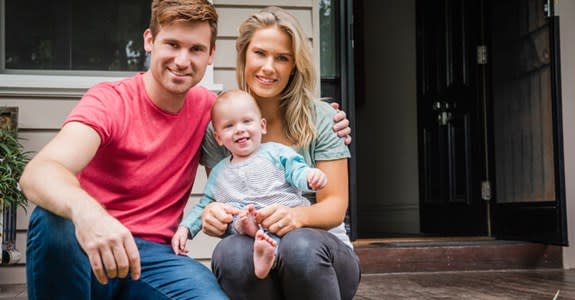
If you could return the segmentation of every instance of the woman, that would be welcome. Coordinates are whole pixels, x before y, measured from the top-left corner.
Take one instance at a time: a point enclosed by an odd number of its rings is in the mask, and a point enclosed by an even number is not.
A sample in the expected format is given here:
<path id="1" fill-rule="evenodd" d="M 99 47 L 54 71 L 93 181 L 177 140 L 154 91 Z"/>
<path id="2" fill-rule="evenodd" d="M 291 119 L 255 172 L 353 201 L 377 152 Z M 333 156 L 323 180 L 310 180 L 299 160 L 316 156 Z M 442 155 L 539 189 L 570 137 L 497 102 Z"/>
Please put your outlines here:
<path id="1" fill-rule="evenodd" d="M 305 157 L 307 163 L 322 170 L 328 177 L 328 185 L 315 195 L 314 204 L 308 207 L 289 208 L 278 204 L 259 210 L 257 220 L 272 232 L 282 237 L 277 265 L 265 280 L 255 278 L 252 258 L 253 240 L 248 237 L 237 235 L 227 237 L 218 244 L 212 258 L 212 268 L 225 292 L 233 299 L 352 299 L 360 280 L 359 260 L 345 231 L 343 222 L 348 204 L 348 179 L 347 172 L 349 151 L 342 140 L 332 130 L 334 110 L 327 104 L 314 99 L 312 93 L 316 81 L 310 46 L 300 25 L 295 18 L 280 8 L 271 7 L 254 14 L 242 23 L 236 46 L 238 52 L 237 63 L 237 78 L 239 87 L 254 96 L 267 122 L 267 133 L 263 138 L 264 142 L 278 142 L 292 147 Z M 204 231 L 211 236 L 222 236 L 234 210 L 220 203 L 214 203 L 207 206 L 202 217 Z M 227 155 L 216 143 L 212 135 L 208 133 L 204 142 L 203 163 L 209 168 Z"/>

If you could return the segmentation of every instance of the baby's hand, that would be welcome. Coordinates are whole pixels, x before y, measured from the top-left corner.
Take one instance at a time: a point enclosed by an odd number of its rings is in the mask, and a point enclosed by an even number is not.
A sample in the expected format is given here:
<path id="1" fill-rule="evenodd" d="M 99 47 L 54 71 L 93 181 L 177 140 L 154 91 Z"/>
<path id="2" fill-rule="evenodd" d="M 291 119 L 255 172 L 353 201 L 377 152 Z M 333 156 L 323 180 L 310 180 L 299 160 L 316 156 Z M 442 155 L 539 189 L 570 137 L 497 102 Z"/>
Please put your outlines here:
<path id="1" fill-rule="evenodd" d="M 171 242 L 172 248 L 175 254 L 180 255 L 186 255 L 188 254 L 188 250 L 186 248 L 186 244 L 189 232 L 188 228 L 184 226 L 179 226 L 173 237 Z"/>
<path id="2" fill-rule="evenodd" d="M 327 177 L 324 172 L 316 168 L 311 168 L 307 176 L 308 182 L 308 186 L 313 190 L 319 190 L 323 188 L 327 185 Z"/>

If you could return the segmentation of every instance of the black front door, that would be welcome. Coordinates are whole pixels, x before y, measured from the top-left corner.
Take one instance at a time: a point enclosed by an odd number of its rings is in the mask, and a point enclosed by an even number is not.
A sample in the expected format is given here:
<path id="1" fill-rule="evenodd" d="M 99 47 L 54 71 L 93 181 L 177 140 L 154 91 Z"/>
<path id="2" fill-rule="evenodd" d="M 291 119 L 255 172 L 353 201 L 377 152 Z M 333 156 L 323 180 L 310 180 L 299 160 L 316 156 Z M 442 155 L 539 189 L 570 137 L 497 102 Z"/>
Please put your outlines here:
<path id="1" fill-rule="evenodd" d="M 481 197 L 481 183 L 484 177 L 485 151 L 481 77 L 482 66 L 478 60 L 477 52 L 481 43 L 482 7 L 480 0 L 421 0 L 416 2 L 417 16 L 417 62 L 418 132 L 420 175 L 420 220 L 422 233 L 433 235 L 483 235 L 487 233 L 487 204 Z"/>
<path id="2" fill-rule="evenodd" d="M 514 0 L 504 1 L 488 0 L 491 57 L 493 140 L 495 181 L 493 213 L 494 235 L 502 239 L 516 239 L 566 245 L 567 241 L 564 182 L 561 110 L 558 29 L 558 17 L 553 16 L 553 1 L 537 0 Z"/>

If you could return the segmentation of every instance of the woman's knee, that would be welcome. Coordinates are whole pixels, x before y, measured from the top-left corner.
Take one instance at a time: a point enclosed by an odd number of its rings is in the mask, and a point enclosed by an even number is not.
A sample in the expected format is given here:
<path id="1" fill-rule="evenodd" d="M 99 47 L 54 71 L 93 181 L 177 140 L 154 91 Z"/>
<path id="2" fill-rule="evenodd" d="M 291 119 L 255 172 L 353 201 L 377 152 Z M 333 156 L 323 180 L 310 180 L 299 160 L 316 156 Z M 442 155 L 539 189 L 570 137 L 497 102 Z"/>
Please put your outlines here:
<path id="1" fill-rule="evenodd" d="M 306 228 L 301 228 L 290 232 L 283 237 L 282 237 L 280 245 L 280 251 L 281 255 L 297 256 L 301 256 L 309 258 L 311 254 L 318 254 L 329 250 L 325 236 L 330 234 L 325 231 L 316 229 Z"/>
<path id="2" fill-rule="evenodd" d="M 329 265 L 333 261 L 329 243 L 329 233 L 322 230 L 306 228 L 302 228 L 293 231 L 285 235 L 282 239 L 280 245 L 280 264 L 289 269 L 296 270 L 300 269 L 305 270 L 315 269 L 311 266 L 324 265 Z"/>
<path id="3" fill-rule="evenodd" d="M 219 242 L 213 252 L 212 259 L 212 270 L 220 280 L 222 274 L 231 275 L 238 275 L 234 277 L 239 280 L 246 278 L 245 274 L 253 273 L 253 239 L 249 237 L 240 235 L 230 235 Z"/>

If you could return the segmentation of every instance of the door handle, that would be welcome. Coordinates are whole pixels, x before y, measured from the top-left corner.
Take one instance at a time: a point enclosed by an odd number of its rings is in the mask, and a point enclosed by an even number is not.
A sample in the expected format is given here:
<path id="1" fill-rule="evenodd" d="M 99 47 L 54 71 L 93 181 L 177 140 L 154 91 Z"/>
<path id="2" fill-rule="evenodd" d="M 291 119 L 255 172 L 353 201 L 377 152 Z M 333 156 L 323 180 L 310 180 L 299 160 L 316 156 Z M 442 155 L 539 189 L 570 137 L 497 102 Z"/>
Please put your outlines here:
<path id="1" fill-rule="evenodd" d="M 446 126 L 452 118 L 452 113 L 449 111 L 450 107 L 448 102 L 446 101 L 437 101 L 433 103 L 433 110 L 437 111 L 438 112 L 437 116 L 437 120 L 440 126 Z"/>

